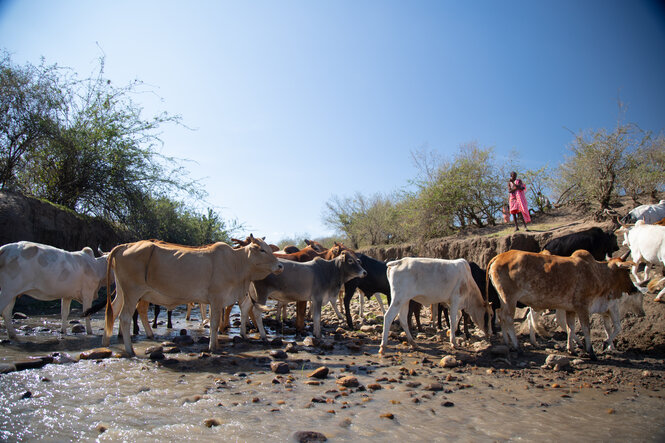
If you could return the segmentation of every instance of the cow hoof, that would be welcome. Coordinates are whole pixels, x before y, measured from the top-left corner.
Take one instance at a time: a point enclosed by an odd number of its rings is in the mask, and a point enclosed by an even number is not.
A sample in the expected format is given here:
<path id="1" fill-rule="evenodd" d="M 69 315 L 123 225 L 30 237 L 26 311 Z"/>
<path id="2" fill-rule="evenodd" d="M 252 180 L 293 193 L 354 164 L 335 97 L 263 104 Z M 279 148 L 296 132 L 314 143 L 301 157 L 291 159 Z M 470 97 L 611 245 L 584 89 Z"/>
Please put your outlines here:
<path id="1" fill-rule="evenodd" d="M 385 353 L 385 349 L 383 345 L 381 346 L 380 347 L 378 352 L 380 355 L 384 355 Z"/>

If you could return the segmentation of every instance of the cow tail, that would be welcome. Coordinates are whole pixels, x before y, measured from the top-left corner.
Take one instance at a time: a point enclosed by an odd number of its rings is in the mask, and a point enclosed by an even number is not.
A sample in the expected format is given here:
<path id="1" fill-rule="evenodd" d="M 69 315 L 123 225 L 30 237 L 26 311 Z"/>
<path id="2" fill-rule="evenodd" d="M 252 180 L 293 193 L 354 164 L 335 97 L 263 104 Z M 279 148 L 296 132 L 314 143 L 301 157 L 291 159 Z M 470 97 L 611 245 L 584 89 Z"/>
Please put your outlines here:
<path id="1" fill-rule="evenodd" d="M 105 315 L 105 335 L 109 338 L 112 334 L 114 320 L 112 304 L 111 280 L 110 275 L 111 269 L 113 269 L 113 263 L 115 259 L 115 255 L 120 248 L 121 247 L 116 247 L 108 254 L 106 278 L 107 282 L 107 299 Z M 117 286 L 115 292 L 117 291 Z"/>
<path id="2" fill-rule="evenodd" d="M 489 287 L 490 273 L 491 267 L 498 256 L 498 255 L 494 257 L 493 257 L 488 264 L 486 270 L 486 281 L 485 290 L 486 288 L 485 294 L 486 298 L 486 302 L 489 303 Z"/>

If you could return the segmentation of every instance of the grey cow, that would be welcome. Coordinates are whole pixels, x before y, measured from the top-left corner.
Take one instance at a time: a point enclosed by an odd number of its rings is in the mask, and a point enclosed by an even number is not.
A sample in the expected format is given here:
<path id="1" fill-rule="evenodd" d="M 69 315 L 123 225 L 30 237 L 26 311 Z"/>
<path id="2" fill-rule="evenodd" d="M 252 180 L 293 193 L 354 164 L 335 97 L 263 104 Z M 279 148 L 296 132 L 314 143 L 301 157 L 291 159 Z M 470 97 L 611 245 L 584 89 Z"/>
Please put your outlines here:
<path id="1" fill-rule="evenodd" d="M 266 340 L 266 334 L 262 322 L 260 309 L 255 304 L 265 305 L 268 298 L 283 302 L 310 301 L 314 325 L 314 334 L 316 338 L 321 338 L 321 307 L 331 300 L 335 300 L 343 284 L 352 279 L 368 275 L 356 257 L 349 253 L 345 252 L 333 260 L 325 260 L 318 257 L 312 261 L 303 263 L 279 259 L 285 270 L 279 275 L 271 275 L 262 280 L 254 281 L 250 286 L 249 296 L 245 298 L 241 304 L 241 335 L 245 338 L 246 330 L 246 323 L 250 308 L 253 308 L 258 328 L 262 339 Z"/>

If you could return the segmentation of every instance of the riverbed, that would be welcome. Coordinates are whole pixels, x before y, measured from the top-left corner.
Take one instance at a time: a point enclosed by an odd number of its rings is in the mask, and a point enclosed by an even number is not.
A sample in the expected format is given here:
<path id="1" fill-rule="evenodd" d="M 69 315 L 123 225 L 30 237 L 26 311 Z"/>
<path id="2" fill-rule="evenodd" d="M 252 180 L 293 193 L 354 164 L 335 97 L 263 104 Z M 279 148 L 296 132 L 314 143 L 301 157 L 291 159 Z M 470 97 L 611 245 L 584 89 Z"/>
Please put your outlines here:
<path id="1" fill-rule="evenodd" d="M 453 350 L 440 333 L 420 334 L 421 350 L 413 351 L 392 338 L 388 356 L 378 356 L 379 326 L 363 332 L 342 331 L 329 313 L 323 343 L 307 347 L 301 338 L 271 334 L 272 343 L 262 343 L 255 334 L 248 340 L 238 340 L 236 328 L 221 337 L 222 352 L 210 355 L 207 351 L 208 330 L 196 319 L 185 321 L 183 309 L 174 311 L 174 329 L 157 326 L 155 340 L 147 340 L 143 332 L 133 340 L 138 357 L 85 360 L 56 364 L 0 375 L 0 441 L 173 441 L 291 441 L 297 431 L 314 431 L 325 435 L 329 441 L 517 441 L 663 441 L 663 362 L 641 357 L 639 364 L 628 363 L 624 357 L 601 356 L 597 362 L 581 359 L 565 372 L 541 367 L 546 356 L 557 348 L 528 349 L 522 357 L 511 354 L 495 359 L 490 345 L 476 336 L 463 344 L 461 350 Z M 93 318 L 94 335 L 59 333 L 60 317 L 54 314 L 15 321 L 21 335 L 18 340 L 0 343 L 0 363 L 58 352 L 60 361 L 101 345 L 102 315 Z M 190 335 L 192 343 L 152 361 L 144 351 L 181 335 Z M 271 370 L 272 351 L 284 349 L 292 343 L 285 359 L 290 372 L 278 375 Z M 321 380 L 307 376 L 321 365 L 330 369 L 327 377 Z M 459 367 L 439 367 L 443 355 L 454 355 Z M 359 386 L 344 387 L 336 382 L 343 376 L 355 376 Z M 123 347 L 114 336 L 110 348 L 119 354 Z M 7 337 L 3 324 L 0 337 Z"/>

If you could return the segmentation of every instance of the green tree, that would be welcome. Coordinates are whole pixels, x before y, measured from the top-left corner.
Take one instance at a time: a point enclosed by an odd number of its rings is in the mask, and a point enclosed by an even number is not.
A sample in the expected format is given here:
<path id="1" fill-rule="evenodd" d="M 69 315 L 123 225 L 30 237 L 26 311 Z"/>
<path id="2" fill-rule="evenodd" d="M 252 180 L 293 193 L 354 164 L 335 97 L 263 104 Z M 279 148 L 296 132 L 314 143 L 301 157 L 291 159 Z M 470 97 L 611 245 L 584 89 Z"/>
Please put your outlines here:
<path id="1" fill-rule="evenodd" d="M 621 185 L 627 195 L 630 195 L 636 203 L 641 195 L 647 195 L 653 200 L 657 200 L 657 193 L 664 191 L 665 179 L 665 135 L 661 134 L 655 137 L 648 133 L 643 138 L 639 146 L 634 151 L 627 154 L 626 159 L 626 165 L 621 177 Z"/>

